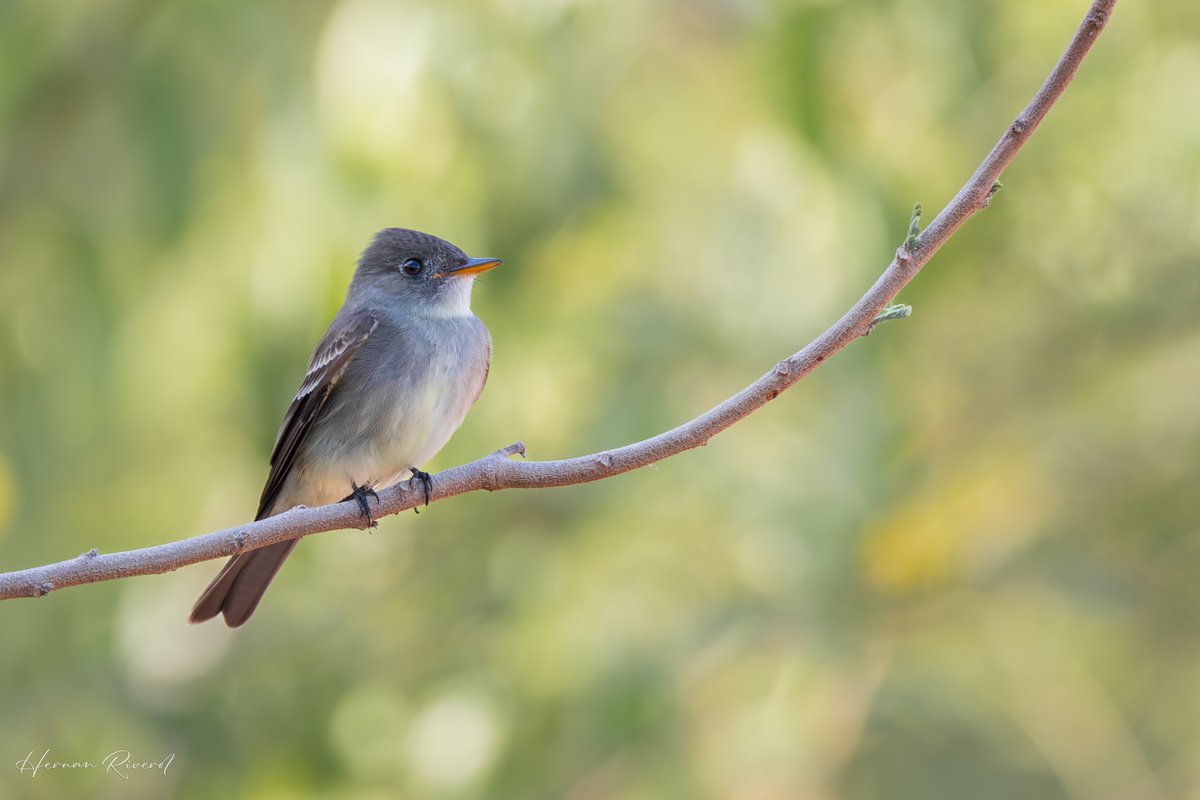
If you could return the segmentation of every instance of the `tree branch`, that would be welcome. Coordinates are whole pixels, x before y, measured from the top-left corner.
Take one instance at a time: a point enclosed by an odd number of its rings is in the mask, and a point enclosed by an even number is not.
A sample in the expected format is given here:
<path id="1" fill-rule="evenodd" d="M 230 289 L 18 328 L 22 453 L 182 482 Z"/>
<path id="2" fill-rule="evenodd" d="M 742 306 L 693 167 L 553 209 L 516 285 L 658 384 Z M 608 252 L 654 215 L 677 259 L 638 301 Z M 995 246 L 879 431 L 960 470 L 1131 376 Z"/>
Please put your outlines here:
<path id="1" fill-rule="evenodd" d="M 704 414 L 676 428 L 640 442 L 598 453 L 560 461 L 529 462 L 512 460 L 512 455 L 524 455 L 524 445 L 517 443 L 477 461 L 436 474 L 430 500 L 440 500 L 471 491 L 553 487 L 587 483 L 634 470 L 697 447 L 766 404 L 858 337 L 868 334 L 877 322 L 906 315 L 903 310 L 882 311 L 960 226 L 986 206 L 999 187 L 998 178 L 1066 88 L 1111 14 L 1117 0 L 1094 0 L 1073 39 L 1037 94 L 1010 126 L 964 186 L 923 232 L 919 230 L 920 208 L 915 209 L 908 236 L 878 280 L 842 318 L 797 353 L 779 362 L 770 372 Z M 176 542 L 130 551 L 101 555 L 94 549 L 71 560 L 0 575 L 0 599 L 42 596 L 62 587 L 164 572 L 310 534 L 365 526 L 355 501 L 314 508 L 298 508 L 264 520 Z M 376 518 L 417 507 L 424 499 L 423 489 L 404 482 L 380 494 Z"/>

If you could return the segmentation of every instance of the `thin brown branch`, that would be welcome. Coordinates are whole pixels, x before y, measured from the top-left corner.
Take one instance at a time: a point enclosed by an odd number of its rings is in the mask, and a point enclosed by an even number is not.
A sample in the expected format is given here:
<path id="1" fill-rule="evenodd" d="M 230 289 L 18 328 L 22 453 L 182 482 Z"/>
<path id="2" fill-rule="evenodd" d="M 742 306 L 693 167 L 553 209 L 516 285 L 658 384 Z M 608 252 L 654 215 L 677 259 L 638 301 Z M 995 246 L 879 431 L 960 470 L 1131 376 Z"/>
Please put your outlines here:
<path id="1" fill-rule="evenodd" d="M 1095 0 L 1066 50 L 1034 98 L 1009 127 L 973 175 L 923 233 L 908 238 L 878 280 L 844 316 L 804 348 L 780 362 L 759 380 L 700 416 L 676 428 L 640 442 L 598 453 L 560 461 L 529 462 L 512 460 L 512 456 L 525 453 L 519 442 L 477 461 L 436 474 L 430 499 L 440 500 L 471 491 L 553 487 L 587 483 L 634 470 L 699 446 L 778 396 L 848 344 L 869 332 L 877 315 L 923 267 L 959 227 L 987 205 L 998 186 L 998 178 L 1066 88 L 1111 14 L 1117 0 Z M 347 502 L 316 508 L 300 508 L 257 522 L 164 545 L 103 555 L 93 550 L 67 561 L 0 575 L 0 599 L 41 596 L 63 587 L 164 572 L 290 539 L 317 533 L 365 526 L 355 502 Z M 414 508 L 423 501 L 423 491 L 406 482 L 381 493 L 376 518 Z"/>

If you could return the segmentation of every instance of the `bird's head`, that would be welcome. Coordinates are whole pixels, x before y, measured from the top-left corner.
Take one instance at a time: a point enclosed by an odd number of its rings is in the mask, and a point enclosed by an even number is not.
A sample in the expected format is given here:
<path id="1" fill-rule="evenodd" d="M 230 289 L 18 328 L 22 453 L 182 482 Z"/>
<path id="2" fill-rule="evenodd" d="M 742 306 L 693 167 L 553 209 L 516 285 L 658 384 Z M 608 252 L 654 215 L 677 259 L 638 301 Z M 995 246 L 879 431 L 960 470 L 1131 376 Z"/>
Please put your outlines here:
<path id="1" fill-rule="evenodd" d="M 470 258 L 461 249 L 438 237 L 410 229 L 388 228 L 379 232 L 360 257 L 352 286 L 382 292 L 392 299 L 425 314 L 437 316 L 455 316 L 468 314 L 471 288 L 475 276 L 501 265 L 501 260 L 493 258 Z"/>

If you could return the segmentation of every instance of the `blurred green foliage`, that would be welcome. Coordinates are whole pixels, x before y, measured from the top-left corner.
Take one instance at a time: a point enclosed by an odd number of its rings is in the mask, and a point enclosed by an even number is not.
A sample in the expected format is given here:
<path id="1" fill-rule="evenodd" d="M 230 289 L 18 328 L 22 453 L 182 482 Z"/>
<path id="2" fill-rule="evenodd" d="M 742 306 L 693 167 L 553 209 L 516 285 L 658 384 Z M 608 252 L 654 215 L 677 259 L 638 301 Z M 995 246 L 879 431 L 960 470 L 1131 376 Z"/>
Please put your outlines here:
<path id="1" fill-rule="evenodd" d="M 1200 796 L 1200 594 L 1196 491 L 1200 474 L 1200 97 L 1200 5 L 1124 2 L 1070 91 L 1004 177 L 1007 189 L 945 248 L 902 298 L 916 314 L 851 347 L 788 394 L 698 451 L 614 480 L 562 490 L 469 495 L 382 523 L 375 535 L 343 531 L 304 542 L 248 628 L 187 627 L 184 616 L 218 564 L 0 604 L 0 796 L 7 798 L 867 798 L 1167 798 Z M 13 570 L 100 550 L 136 548 L 242 523 L 252 515 L 278 421 L 371 233 L 390 224 L 421 228 L 507 263 L 477 286 L 475 306 L 496 340 L 491 382 L 466 424 L 431 469 L 468 461 L 520 437 L 536 459 L 577 455 L 634 441 L 689 419 L 763 373 L 834 320 L 870 284 L 901 240 L 913 201 L 941 207 L 1040 83 L 1078 23 L 1085 1 L 813 0 L 182 2 L 0 3 L 0 567 Z M 26 753 L 93 762 L 122 747 L 147 760 L 176 754 L 170 769 L 121 779 L 94 770 L 17 773 Z"/>

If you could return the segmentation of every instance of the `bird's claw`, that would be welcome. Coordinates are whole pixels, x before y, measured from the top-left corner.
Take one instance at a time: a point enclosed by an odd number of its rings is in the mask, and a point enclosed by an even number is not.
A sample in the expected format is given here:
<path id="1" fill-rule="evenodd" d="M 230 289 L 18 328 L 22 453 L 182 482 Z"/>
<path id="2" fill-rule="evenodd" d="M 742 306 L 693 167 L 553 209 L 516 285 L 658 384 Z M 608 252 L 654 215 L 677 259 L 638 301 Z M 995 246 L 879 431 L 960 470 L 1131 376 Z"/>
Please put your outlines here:
<path id="1" fill-rule="evenodd" d="M 413 466 L 410 470 L 412 474 L 412 480 L 419 480 L 422 484 L 424 492 L 424 504 L 427 508 L 431 500 L 432 476 L 428 473 L 421 470 Z M 416 509 L 414 506 L 414 512 L 419 513 Z"/>
<path id="2" fill-rule="evenodd" d="M 373 497 L 378 504 L 379 498 L 373 487 L 365 484 L 361 486 L 352 483 L 352 493 L 348 499 L 352 499 L 356 500 L 359 506 L 362 516 L 366 518 L 368 528 L 375 528 L 378 524 L 371 513 L 368 497 Z"/>

